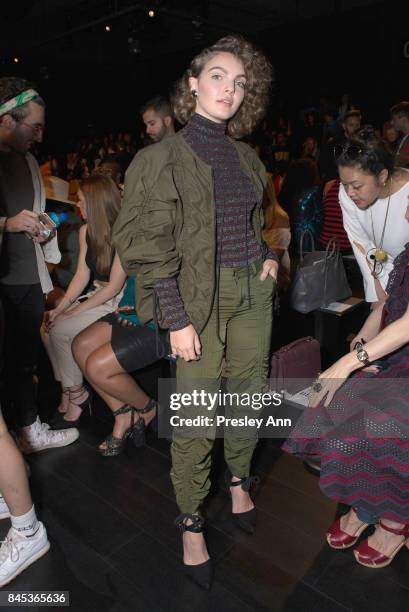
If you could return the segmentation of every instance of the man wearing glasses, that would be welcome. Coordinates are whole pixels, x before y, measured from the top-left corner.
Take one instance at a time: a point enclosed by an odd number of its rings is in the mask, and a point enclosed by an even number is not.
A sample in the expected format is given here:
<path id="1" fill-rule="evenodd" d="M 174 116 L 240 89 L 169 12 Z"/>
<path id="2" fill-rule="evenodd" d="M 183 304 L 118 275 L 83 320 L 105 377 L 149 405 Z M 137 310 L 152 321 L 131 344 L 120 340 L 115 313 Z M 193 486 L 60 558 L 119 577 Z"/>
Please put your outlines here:
<path id="1" fill-rule="evenodd" d="M 0 294 L 6 322 L 7 384 L 7 399 L 13 406 L 13 416 L 18 429 L 22 451 L 28 453 L 69 444 L 78 438 L 78 431 L 74 428 L 63 431 L 51 431 L 47 425 L 39 421 L 33 377 L 36 371 L 40 339 L 40 332 L 44 311 L 44 294 L 52 290 L 52 285 L 45 262 L 58 263 L 60 259 L 56 236 L 47 241 L 40 236 L 41 227 L 38 216 L 45 208 L 44 190 L 37 162 L 29 152 L 31 146 L 42 141 L 44 126 L 45 103 L 33 87 L 23 79 L 12 77 L 0 78 L 0 236 L 1 242 L 0 265 Z M 10 356 L 13 352 L 15 357 L 14 363 Z"/>

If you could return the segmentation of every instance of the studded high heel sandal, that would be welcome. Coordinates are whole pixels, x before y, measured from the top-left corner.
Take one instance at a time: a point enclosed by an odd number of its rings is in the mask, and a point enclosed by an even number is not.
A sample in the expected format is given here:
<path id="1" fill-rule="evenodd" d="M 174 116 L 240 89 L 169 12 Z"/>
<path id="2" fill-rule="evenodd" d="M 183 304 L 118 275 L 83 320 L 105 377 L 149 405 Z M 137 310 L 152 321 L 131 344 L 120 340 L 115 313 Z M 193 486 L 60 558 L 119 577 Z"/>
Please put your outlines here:
<path id="1" fill-rule="evenodd" d="M 122 453 L 124 450 L 128 439 L 133 439 L 134 443 L 135 443 L 134 437 L 138 438 L 138 428 L 140 419 L 135 422 L 135 417 L 136 409 L 133 407 L 126 404 L 112 413 L 114 417 L 131 412 L 131 421 L 130 425 L 126 430 L 121 438 L 114 436 L 110 434 L 105 441 L 105 447 L 98 446 L 98 450 L 102 456 L 116 456 Z"/>
<path id="2" fill-rule="evenodd" d="M 135 424 L 133 438 L 133 442 L 136 447 L 143 447 L 146 443 L 146 427 L 144 419 L 140 418 Z M 148 403 L 145 407 L 141 409 L 135 408 L 134 410 L 140 415 L 148 413 L 156 408 L 156 412 L 154 418 L 150 421 L 149 425 L 152 425 L 153 429 L 157 430 L 157 420 L 159 408 L 158 402 L 152 398 L 151 398 Z"/>
<path id="3" fill-rule="evenodd" d="M 206 590 L 210 590 L 212 584 L 214 572 L 213 564 L 211 558 L 206 561 L 196 565 L 189 565 L 183 564 L 185 575 L 202 588 Z M 181 514 L 175 519 L 175 524 L 180 530 L 182 534 L 186 531 L 193 533 L 202 533 L 205 522 L 202 517 L 196 514 Z M 189 525 L 185 524 L 187 520 L 191 520 L 193 522 Z"/>
<path id="4" fill-rule="evenodd" d="M 256 525 L 256 507 L 248 511 L 240 513 L 231 513 L 236 523 L 241 529 L 250 534 L 254 534 Z M 249 492 L 252 486 L 257 484 L 261 481 L 258 476 L 243 477 L 236 481 L 232 481 L 231 473 L 226 469 L 225 476 L 225 480 L 229 494 L 231 495 L 230 487 L 233 487 L 241 485 L 243 491 Z"/>

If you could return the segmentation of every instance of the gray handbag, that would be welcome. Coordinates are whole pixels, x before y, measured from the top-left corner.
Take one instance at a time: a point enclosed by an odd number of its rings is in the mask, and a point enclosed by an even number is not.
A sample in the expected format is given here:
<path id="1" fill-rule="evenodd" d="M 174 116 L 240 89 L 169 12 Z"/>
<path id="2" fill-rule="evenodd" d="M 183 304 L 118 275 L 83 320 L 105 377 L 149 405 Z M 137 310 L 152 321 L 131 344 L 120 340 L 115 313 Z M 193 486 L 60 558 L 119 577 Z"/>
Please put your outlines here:
<path id="1" fill-rule="evenodd" d="M 292 285 L 290 300 L 291 307 L 301 313 L 306 314 L 332 302 L 342 300 L 351 296 L 352 292 L 346 277 L 343 261 L 335 238 L 330 238 L 325 251 L 316 251 L 313 235 L 309 230 L 305 230 L 300 236 L 300 259 Z M 303 252 L 303 243 L 305 234 L 309 234 L 312 246 L 312 251 L 307 253 Z"/>

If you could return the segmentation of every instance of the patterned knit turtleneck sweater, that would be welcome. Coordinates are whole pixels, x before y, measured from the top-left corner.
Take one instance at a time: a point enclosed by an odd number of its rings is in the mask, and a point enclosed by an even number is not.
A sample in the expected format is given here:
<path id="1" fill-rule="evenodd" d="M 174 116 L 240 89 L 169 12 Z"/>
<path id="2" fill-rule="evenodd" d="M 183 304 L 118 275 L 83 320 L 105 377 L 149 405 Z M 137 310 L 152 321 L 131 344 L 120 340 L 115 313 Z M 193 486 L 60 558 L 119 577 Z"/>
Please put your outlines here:
<path id="1" fill-rule="evenodd" d="M 195 113 L 182 132 L 183 137 L 200 159 L 212 168 L 213 173 L 217 244 L 216 261 L 219 266 L 231 268 L 244 267 L 262 258 L 261 248 L 256 240 L 251 223 L 251 215 L 256 203 L 257 197 L 251 179 L 241 170 L 239 154 L 225 133 L 226 127 L 224 123 L 216 123 Z M 161 309 L 170 330 L 175 331 L 189 325 L 190 321 L 185 311 L 178 290 L 176 278 L 157 281 L 155 288 L 158 295 Z M 268 257 L 277 260 L 276 255 L 269 250 Z"/>

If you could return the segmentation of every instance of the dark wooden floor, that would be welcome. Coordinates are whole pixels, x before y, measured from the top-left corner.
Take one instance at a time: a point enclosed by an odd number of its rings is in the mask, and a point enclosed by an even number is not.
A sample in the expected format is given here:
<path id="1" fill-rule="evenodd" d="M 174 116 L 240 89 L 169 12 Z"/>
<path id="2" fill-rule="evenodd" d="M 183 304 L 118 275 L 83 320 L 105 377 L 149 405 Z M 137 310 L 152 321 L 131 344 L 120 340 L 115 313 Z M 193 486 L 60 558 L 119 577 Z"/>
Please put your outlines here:
<path id="1" fill-rule="evenodd" d="M 267 440 L 260 443 L 254 460 L 254 471 L 263 478 L 256 498 L 258 513 L 258 528 L 255 536 L 246 535 L 230 524 L 229 499 L 220 478 L 223 470 L 220 446 L 215 449 L 214 485 L 206 509 L 208 521 L 208 546 L 216 566 L 216 577 L 211 593 L 204 592 L 184 578 L 181 566 L 181 545 L 179 533 L 172 524 L 177 512 L 169 476 L 169 442 L 156 439 L 150 431 L 147 447 L 140 449 L 130 448 L 119 458 L 104 458 L 97 453 L 96 446 L 110 430 L 110 415 L 105 406 L 97 403 L 93 416 L 84 415 L 80 440 L 70 447 L 45 451 L 29 457 L 32 490 L 38 514 L 46 525 L 52 545 L 50 552 L 16 579 L 10 587 L 14 590 L 69 590 L 72 610 L 228 612 L 272 611 L 335 612 L 347 610 L 362 611 L 409 611 L 409 550 L 402 550 L 391 567 L 381 570 L 370 570 L 357 565 L 351 551 L 334 552 L 325 544 L 324 532 L 341 509 L 319 492 L 317 478 L 306 472 L 299 460 L 281 453 L 279 440 Z M 51 409 L 57 398 L 50 382 L 41 400 L 46 411 Z M 2 537 L 10 524 L 2 520 Z"/>

